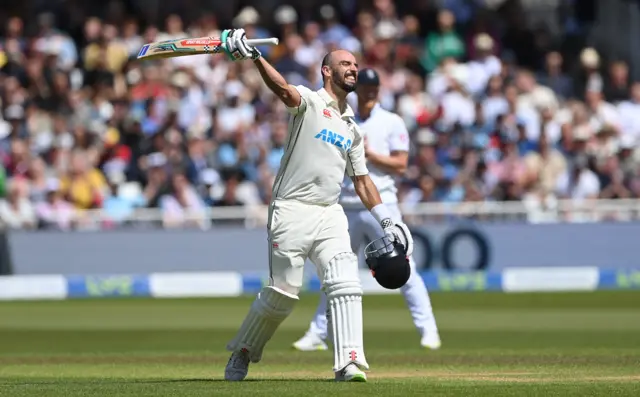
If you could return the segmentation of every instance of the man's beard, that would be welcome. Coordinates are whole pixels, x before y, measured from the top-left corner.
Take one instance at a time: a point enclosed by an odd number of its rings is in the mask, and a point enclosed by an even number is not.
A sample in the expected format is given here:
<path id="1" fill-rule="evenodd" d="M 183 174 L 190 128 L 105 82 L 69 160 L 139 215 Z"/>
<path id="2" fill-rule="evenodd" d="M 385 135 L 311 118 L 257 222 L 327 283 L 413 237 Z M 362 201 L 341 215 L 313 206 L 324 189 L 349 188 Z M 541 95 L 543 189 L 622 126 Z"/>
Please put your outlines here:
<path id="1" fill-rule="evenodd" d="M 356 87 L 357 79 L 357 75 L 349 73 L 344 75 L 342 79 L 341 80 L 339 76 L 336 72 L 333 75 L 333 80 L 334 84 L 347 93 L 351 93 L 351 92 L 355 91 Z M 346 78 L 349 76 L 353 76 L 355 78 L 353 83 L 346 82 Z"/>

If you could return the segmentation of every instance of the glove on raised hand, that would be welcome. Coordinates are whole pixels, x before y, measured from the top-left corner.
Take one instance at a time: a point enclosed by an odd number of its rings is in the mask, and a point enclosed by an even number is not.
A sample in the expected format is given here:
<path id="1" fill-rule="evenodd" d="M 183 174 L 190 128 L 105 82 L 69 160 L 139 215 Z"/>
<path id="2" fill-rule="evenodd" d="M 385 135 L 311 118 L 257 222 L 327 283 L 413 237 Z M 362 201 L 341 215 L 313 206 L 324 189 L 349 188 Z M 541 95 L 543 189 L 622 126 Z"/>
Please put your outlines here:
<path id="1" fill-rule="evenodd" d="M 223 44 L 225 54 L 227 55 L 230 60 L 235 61 L 250 59 L 255 60 L 261 57 L 261 52 L 255 47 L 248 44 L 245 31 L 244 29 L 225 29 L 221 35 L 221 40 Z"/>

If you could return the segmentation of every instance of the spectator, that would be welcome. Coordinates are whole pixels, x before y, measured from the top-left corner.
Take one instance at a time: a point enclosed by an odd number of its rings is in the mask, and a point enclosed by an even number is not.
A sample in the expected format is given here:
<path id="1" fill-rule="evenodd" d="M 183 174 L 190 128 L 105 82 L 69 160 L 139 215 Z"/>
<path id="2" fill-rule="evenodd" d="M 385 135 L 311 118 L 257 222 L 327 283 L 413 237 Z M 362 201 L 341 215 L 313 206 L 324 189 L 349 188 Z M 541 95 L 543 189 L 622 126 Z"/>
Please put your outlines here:
<path id="1" fill-rule="evenodd" d="M 69 174 L 62 177 L 60 188 L 64 197 L 78 209 L 87 209 L 100 208 L 108 187 L 103 174 L 91 164 L 87 152 L 77 149 L 71 153 Z"/>
<path id="2" fill-rule="evenodd" d="M 487 33 L 481 33 L 474 39 L 474 46 L 476 54 L 468 64 L 469 68 L 468 88 L 471 95 L 475 97 L 480 97 L 492 77 L 500 75 L 502 69 L 502 65 L 500 61 L 493 53 L 494 43 L 492 38 Z"/>
<path id="3" fill-rule="evenodd" d="M 46 180 L 45 199 L 36 203 L 35 210 L 38 220 L 39 228 L 49 230 L 58 230 L 67 231 L 72 229 L 75 224 L 75 210 L 73 205 L 64 199 L 61 193 L 59 180 L 53 178 Z"/>
<path id="4" fill-rule="evenodd" d="M 163 215 L 163 226 L 168 228 L 175 227 L 197 227 L 203 229 L 208 228 L 210 224 L 206 214 L 204 203 L 198 195 L 195 188 L 189 182 L 184 174 L 175 174 L 172 179 L 171 193 L 163 195 L 159 200 L 159 204 Z"/>
<path id="5" fill-rule="evenodd" d="M 560 198 L 569 198 L 576 200 L 597 199 L 600 193 L 600 183 L 596 174 L 588 168 L 588 161 L 586 157 L 578 157 L 574 162 L 569 169 L 565 170 L 559 177 L 557 181 L 556 190 Z"/>
<path id="6" fill-rule="evenodd" d="M 434 71 L 444 58 L 451 57 L 455 59 L 462 59 L 465 54 L 465 49 L 463 41 L 455 30 L 455 18 L 452 12 L 445 10 L 441 10 L 438 15 L 438 31 L 430 33 L 426 39 L 424 54 L 422 61 L 423 67 L 429 72 Z"/>
<path id="7" fill-rule="evenodd" d="M 320 37 L 322 41 L 325 45 L 338 44 L 344 40 L 352 36 L 352 34 L 348 28 L 339 22 L 339 19 L 335 8 L 330 5 L 326 4 L 320 7 L 320 13 L 324 30 Z"/>
<path id="8" fill-rule="evenodd" d="M 566 172 L 568 167 L 566 160 L 558 150 L 549 142 L 545 134 L 541 134 L 538 144 L 538 151 L 529 153 L 524 159 L 527 172 L 525 184 L 531 186 L 531 190 L 543 197 L 549 193 L 554 192 L 558 182 L 558 178 Z"/>
<path id="9" fill-rule="evenodd" d="M 0 38 L 0 156 L 0 191 L 6 178 L 24 189 L 43 227 L 67 230 L 86 226 L 123 227 L 139 206 L 162 210 L 166 226 L 207 228 L 205 208 L 235 205 L 253 206 L 270 202 L 273 182 L 286 146 L 287 109 L 268 90 L 251 62 L 233 63 L 223 56 L 192 56 L 140 63 L 132 60 L 143 43 L 178 37 L 220 36 L 220 26 L 244 27 L 248 37 L 282 37 L 281 45 L 260 47 L 263 54 L 293 83 L 319 87 L 321 57 L 332 48 L 345 48 L 357 53 L 362 65 L 379 70 L 381 106 L 401 115 L 412 137 L 410 163 L 399 194 L 405 203 L 441 201 L 456 204 L 492 200 L 519 200 L 540 213 L 546 208 L 553 208 L 558 198 L 640 198 L 640 170 L 636 146 L 640 143 L 640 84 L 630 76 L 636 66 L 619 59 L 608 63 L 610 48 L 573 48 L 587 32 L 587 25 L 562 30 L 527 13 L 527 3 L 505 2 L 496 12 L 480 2 L 441 1 L 428 5 L 375 0 L 367 10 L 354 3 L 318 6 L 318 21 L 310 8 L 279 4 L 273 15 L 259 14 L 257 4 L 248 2 L 232 20 L 225 13 L 189 15 L 179 11 L 174 0 L 166 0 L 170 14 L 141 15 L 118 6 L 111 15 L 90 12 L 88 3 L 79 2 L 54 4 L 35 18 L 35 29 L 24 24 L 28 15 L 7 18 L 4 36 Z M 79 24 L 63 15 L 92 15 Z M 187 222 L 189 207 L 196 212 L 192 222 Z M 355 106 L 355 94 L 347 99 Z M 430 26 L 431 15 L 438 26 Z"/>
<path id="10" fill-rule="evenodd" d="M 610 103 L 614 104 L 614 105 L 629 98 L 630 93 L 629 88 L 630 81 L 629 78 L 629 69 L 627 64 L 623 61 L 615 61 L 610 64 L 608 70 L 608 77 L 604 84 L 604 89 L 603 91 L 605 100 Z"/>
<path id="11" fill-rule="evenodd" d="M 4 199 L 0 199 L 0 219 L 8 229 L 34 229 L 37 225 L 37 220 L 35 211 L 33 205 L 29 199 L 28 194 L 28 186 L 26 180 L 19 178 L 14 178 L 9 183 L 7 197 Z"/>
<path id="12" fill-rule="evenodd" d="M 573 96 L 573 81 L 563 70 L 563 56 L 557 51 L 548 52 L 545 58 L 545 67 L 543 72 L 538 77 L 538 83 L 549 88 L 554 92 L 556 96 L 562 100 L 567 100 Z"/>
<path id="13" fill-rule="evenodd" d="M 594 92 L 601 92 L 604 87 L 604 80 L 600 72 L 601 65 L 599 53 L 592 47 L 589 47 L 582 50 L 580 54 L 580 64 L 574 80 L 574 90 L 573 90 L 577 97 L 584 100 L 584 94 L 589 91 Z"/>
<path id="14" fill-rule="evenodd" d="M 640 82 L 634 82 L 631 86 L 630 93 L 632 94 L 628 98 L 620 102 L 617 108 L 620 120 L 621 134 L 624 137 L 628 137 L 628 141 L 640 142 Z"/>

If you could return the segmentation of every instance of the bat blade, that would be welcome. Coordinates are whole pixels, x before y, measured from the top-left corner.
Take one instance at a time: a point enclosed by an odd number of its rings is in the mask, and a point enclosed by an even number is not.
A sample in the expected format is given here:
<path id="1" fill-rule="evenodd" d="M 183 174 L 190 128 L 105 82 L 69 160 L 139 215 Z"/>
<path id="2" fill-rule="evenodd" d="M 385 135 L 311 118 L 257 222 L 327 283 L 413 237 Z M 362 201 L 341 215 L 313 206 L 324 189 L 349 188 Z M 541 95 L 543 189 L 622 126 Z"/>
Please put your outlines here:
<path id="1" fill-rule="evenodd" d="M 138 54 L 137 59 L 142 60 L 148 60 L 186 56 L 191 55 L 214 54 L 224 51 L 224 46 L 219 38 L 211 37 L 201 37 L 199 38 L 184 38 L 151 43 L 143 45 Z M 276 37 L 266 39 L 250 39 L 246 41 L 251 45 L 257 46 L 266 45 L 277 45 L 279 41 Z"/>

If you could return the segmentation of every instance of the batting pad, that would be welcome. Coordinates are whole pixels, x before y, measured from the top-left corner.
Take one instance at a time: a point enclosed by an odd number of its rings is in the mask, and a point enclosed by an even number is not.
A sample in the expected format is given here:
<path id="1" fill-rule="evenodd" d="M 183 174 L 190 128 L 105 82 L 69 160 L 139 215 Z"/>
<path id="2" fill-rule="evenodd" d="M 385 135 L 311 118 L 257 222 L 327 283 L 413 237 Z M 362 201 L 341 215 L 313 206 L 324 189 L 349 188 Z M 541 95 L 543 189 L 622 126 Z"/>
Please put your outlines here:
<path id="1" fill-rule="evenodd" d="M 251 362 L 258 363 L 261 359 L 263 350 L 266 344 L 271 338 L 279 326 L 287 317 L 290 314 L 299 298 L 280 289 L 272 286 L 266 286 L 259 292 L 250 309 L 236 336 L 227 346 L 227 350 L 232 351 L 237 351 L 245 349 L 249 352 Z"/>
<path id="2" fill-rule="evenodd" d="M 334 371 L 340 371 L 352 362 L 362 369 L 370 369 L 364 354 L 363 341 L 362 288 L 359 278 L 357 258 L 353 253 L 342 253 L 334 257 L 324 270 L 323 279 L 323 288 L 327 296 L 327 315 L 328 337 L 333 342 L 334 356 Z"/>

